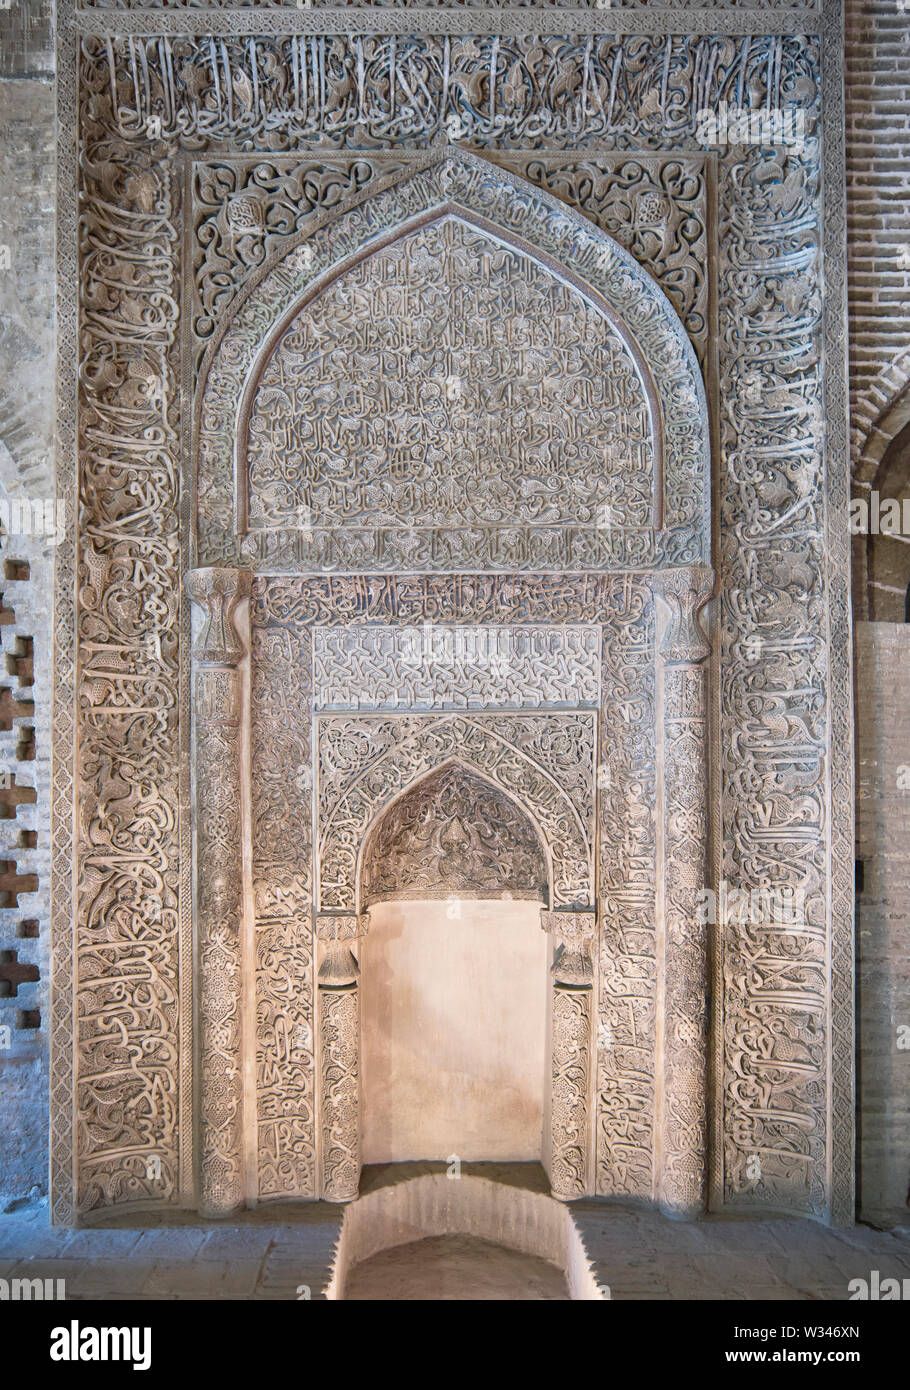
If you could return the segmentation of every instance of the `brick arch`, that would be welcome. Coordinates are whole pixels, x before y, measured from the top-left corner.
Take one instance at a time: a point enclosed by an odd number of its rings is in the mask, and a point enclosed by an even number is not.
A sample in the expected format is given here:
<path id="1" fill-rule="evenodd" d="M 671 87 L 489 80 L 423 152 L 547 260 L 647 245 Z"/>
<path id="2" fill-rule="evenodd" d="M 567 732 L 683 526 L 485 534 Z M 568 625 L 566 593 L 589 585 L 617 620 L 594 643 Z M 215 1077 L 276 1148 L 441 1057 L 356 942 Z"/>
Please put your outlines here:
<path id="1" fill-rule="evenodd" d="M 876 475 L 889 445 L 910 420 L 910 347 L 894 361 L 881 369 L 874 382 L 863 390 L 852 406 L 851 450 L 853 458 L 853 472 L 856 483 L 874 486 Z"/>
<path id="2" fill-rule="evenodd" d="M 854 488 L 854 496 L 868 502 L 869 531 L 854 535 L 854 601 L 856 617 L 876 622 L 904 622 L 910 582 L 910 547 L 908 543 L 906 525 L 910 500 L 910 417 L 890 438 L 868 488 L 859 486 Z M 895 502 L 898 509 L 898 535 L 891 532 Z M 879 526 L 875 528 L 875 516 L 881 517 Z M 906 405 L 910 408 L 910 392 Z"/>

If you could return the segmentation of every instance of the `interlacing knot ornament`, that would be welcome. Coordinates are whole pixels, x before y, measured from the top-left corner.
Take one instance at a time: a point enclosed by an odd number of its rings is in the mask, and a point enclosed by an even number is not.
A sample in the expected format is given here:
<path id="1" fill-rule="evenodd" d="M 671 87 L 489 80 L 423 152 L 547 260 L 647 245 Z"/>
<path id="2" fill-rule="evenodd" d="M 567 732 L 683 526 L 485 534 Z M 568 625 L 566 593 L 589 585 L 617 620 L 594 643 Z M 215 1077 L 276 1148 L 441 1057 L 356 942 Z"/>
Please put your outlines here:
<path id="1" fill-rule="evenodd" d="M 200 907 L 209 909 L 214 914 L 221 916 L 229 911 L 236 899 L 240 884 L 240 872 L 233 873 L 225 870 L 220 870 L 207 875 L 200 884 Z"/>
<path id="2" fill-rule="evenodd" d="M 185 581 L 191 600 L 202 608 L 203 622 L 194 650 L 194 710 L 193 733 L 195 766 L 198 964 L 202 1064 L 199 1091 L 202 1149 L 200 1169 L 200 1209 L 207 1215 L 225 1215 L 242 1205 L 244 1192 L 242 1145 L 243 1022 L 239 1001 L 242 963 L 240 936 L 243 901 L 240 803 L 242 783 L 242 690 L 238 667 L 246 647 L 233 622 L 238 602 L 250 592 L 249 570 L 204 568 L 188 572 Z"/>

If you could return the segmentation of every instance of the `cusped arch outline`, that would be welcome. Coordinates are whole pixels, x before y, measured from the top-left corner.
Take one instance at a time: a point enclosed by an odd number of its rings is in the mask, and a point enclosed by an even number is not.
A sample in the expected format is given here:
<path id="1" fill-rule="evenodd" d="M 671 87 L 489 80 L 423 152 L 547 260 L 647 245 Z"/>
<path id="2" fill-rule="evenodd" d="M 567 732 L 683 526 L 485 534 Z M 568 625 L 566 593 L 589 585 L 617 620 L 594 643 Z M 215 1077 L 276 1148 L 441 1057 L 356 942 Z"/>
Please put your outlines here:
<path id="1" fill-rule="evenodd" d="M 196 412 L 197 499 L 202 499 L 200 560 L 206 563 L 253 562 L 256 557 L 244 542 L 245 501 L 245 431 L 258 378 L 281 335 L 293 318 L 347 269 L 428 222 L 453 215 L 527 256 L 569 285 L 602 313 L 627 347 L 639 372 L 652 412 L 655 467 L 663 479 L 652 528 L 626 528 L 604 536 L 602 528 L 576 528 L 566 541 L 560 569 L 653 569 L 710 562 L 710 450 L 707 402 L 698 362 L 681 320 L 663 291 L 625 249 L 586 218 L 515 175 L 476 156 L 461 152 L 434 159 L 347 202 L 326 225 L 296 235 L 260 269 L 231 305 L 204 359 Z M 401 567 L 394 563 L 360 565 L 361 569 Z"/>

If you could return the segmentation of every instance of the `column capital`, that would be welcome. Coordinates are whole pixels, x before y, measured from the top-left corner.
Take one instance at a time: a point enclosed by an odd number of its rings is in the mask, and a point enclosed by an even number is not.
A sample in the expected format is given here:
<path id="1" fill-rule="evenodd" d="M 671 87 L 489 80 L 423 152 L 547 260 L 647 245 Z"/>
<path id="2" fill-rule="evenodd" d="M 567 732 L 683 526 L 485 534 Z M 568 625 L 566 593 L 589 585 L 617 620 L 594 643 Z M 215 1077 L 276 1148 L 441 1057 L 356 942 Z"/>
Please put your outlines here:
<path id="1" fill-rule="evenodd" d="M 657 589 L 670 609 L 670 617 L 660 647 L 660 654 L 664 662 L 671 664 L 693 664 L 704 660 L 710 653 L 710 644 L 700 625 L 699 614 L 713 594 L 714 574 L 712 568 L 692 568 L 669 571 L 659 577 Z"/>
<path id="2" fill-rule="evenodd" d="M 541 926 L 544 931 L 557 937 L 565 943 L 575 945 L 593 937 L 596 931 L 596 910 L 591 907 L 570 909 L 564 908 L 541 911 Z"/>
<path id="3" fill-rule="evenodd" d="M 558 943 L 551 971 L 556 984 L 576 988 L 591 988 L 593 981 L 593 969 L 591 961 L 590 946 L 595 937 L 597 917 L 595 908 L 541 910 L 541 926 L 544 931 L 557 938 Z"/>
<path id="4" fill-rule="evenodd" d="M 340 940 L 333 940 L 328 943 L 317 974 L 318 984 L 321 989 L 330 989 L 349 988 L 356 985 L 360 972 L 359 964 L 350 949 Z"/>
<path id="5" fill-rule="evenodd" d="M 197 664 L 235 667 L 244 656 L 245 648 L 234 624 L 234 613 L 239 601 L 250 593 L 252 573 L 249 569 L 208 567 L 188 571 L 185 576 L 185 583 L 190 599 L 202 609 L 204 614 L 204 625 L 193 648 L 193 659 Z"/>
<path id="6" fill-rule="evenodd" d="M 340 911 L 319 911 L 316 917 L 316 934 L 318 939 L 326 942 L 352 940 L 366 935 L 369 927 L 369 917 L 368 910 L 359 914 Z"/>

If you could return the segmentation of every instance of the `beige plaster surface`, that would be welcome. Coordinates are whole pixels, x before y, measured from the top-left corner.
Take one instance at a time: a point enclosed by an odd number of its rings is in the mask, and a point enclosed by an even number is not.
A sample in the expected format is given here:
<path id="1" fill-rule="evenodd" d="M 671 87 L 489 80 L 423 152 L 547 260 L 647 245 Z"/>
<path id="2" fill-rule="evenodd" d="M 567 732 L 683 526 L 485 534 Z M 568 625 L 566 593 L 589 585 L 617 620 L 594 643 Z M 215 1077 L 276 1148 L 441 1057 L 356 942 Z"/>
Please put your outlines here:
<path id="1" fill-rule="evenodd" d="M 548 999 L 548 939 L 540 926 L 540 905 L 526 901 L 450 901 L 385 902 L 371 907 L 369 932 L 361 944 L 363 1160 L 369 1164 L 413 1159 L 536 1160 L 541 1155 Z"/>

